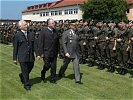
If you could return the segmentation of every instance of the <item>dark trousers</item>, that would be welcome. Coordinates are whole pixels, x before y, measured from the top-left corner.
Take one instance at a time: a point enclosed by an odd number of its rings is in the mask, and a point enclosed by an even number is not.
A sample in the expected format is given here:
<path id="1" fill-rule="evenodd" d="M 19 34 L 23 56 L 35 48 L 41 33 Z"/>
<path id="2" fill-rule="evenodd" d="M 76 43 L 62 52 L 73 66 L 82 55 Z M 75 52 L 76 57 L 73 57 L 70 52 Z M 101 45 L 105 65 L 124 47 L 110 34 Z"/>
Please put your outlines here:
<path id="1" fill-rule="evenodd" d="M 89 61 L 94 62 L 95 61 L 96 55 L 96 48 L 92 46 L 96 44 L 93 43 L 93 41 L 90 41 L 88 45 L 88 61 L 91 62 Z"/>
<path id="2" fill-rule="evenodd" d="M 127 67 L 127 63 L 129 59 L 128 54 L 128 52 L 126 50 L 127 46 L 124 45 L 118 48 L 117 49 L 117 57 L 118 63 L 121 68 L 123 68 Z"/>
<path id="3" fill-rule="evenodd" d="M 43 61 L 44 61 L 43 71 L 42 69 L 41 74 L 45 74 L 47 70 L 49 70 L 51 67 L 51 80 L 55 79 L 56 75 L 56 67 L 57 57 L 44 57 Z"/>
<path id="4" fill-rule="evenodd" d="M 33 69 L 34 63 L 35 62 L 20 62 L 20 64 L 22 75 L 23 81 L 25 86 L 31 85 L 29 83 L 29 75 L 32 69 Z"/>
<path id="5" fill-rule="evenodd" d="M 60 75 L 63 75 L 65 72 L 68 66 L 68 65 L 72 59 L 67 57 L 65 57 L 63 63 L 63 64 L 60 69 L 59 72 Z"/>

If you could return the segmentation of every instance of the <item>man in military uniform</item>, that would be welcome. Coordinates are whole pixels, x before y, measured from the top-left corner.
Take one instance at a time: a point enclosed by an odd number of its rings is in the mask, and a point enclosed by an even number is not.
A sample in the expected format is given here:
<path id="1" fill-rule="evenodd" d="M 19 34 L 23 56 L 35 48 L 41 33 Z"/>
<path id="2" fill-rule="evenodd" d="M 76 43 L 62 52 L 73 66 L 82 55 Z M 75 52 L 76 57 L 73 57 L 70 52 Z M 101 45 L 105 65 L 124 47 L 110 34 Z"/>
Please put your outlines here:
<path id="1" fill-rule="evenodd" d="M 104 22 L 100 21 L 96 24 L 97 28 L 94 34 L 94 39 L 96 46 L 96 54 L 97 58 L 98 68 L 99 69 L 101 70 L 105 68 L 105 58 L 104 55 L 105 57 L 105 52 L 104 51 L 105 47 L 103 46 L 105 46 L 105 42 L 104 38 L 105 36 L 105 32 L 103 28 L 103 23 Z"/>
<path id="2" fill-rule="evenodd" d="M 126 67 L 129 65 L 127 63 L 129 58 L 128 55 L 127 49 L 128 45 L 128 35 L 129 35 L 127 31 L 126 24 L 124 22 L 120 22 L 119 24 L 118 22 L 118 28 L 116 33 L 116 37 L 115 44 L 113 50 L 116 50 L 117 54 L 117 58 L 118 64 L 120 68 L 120 71 L 118 73 L 122 75 L 126 74 L 126 70 L 127 72 Z"/>
<path id="3" fill-rule="evenodd" d="M 86 59 L 88 54 L 87 53 L 87 39 L 88 35 L 87 37 L 89 29 L 87 20 L 86 22 L 85 20 L 84 24 L 82 20 L 81 19 L 77 28 L 77 30 L 79 34 L 80 42 L 79 40 L 80 48 L 80 62 L 81 64 L 85 64 L 86 63 Z"/>
<path id="4" fill-rule="evenodd" d="M 128 64 L 129 64 L 128 68 L 130 69 L 131 73 L 130 79 L 131 78 L 133 78 L 133 70 L 132 72 L 133 64 L 133 22 L 131 22 L 133 21 L 129 22 L 128 27 L 129 37 L 129 41 L 127 51 L 129 51 L 129 60 Z"/>
<path id="5" fill-rule="evenodd" d="M 65 20 L 63 26 L 62 25 L 63 32 L 69 29 L 69 24 L 70 26 L 69 20 Z"/>
<path id="6" fill-rule="evenodd" d="M 71 61 L 72 59 L 73 63 L 73 68 L 75 76 L 75 83 L 81 84 L 80 70 L 79 63 L 79 50 L 78 52 L 79 48 L 78 50 L 79 46 L 79 38 L 77 32 L 76 34 L 76 29 L 75 25 L 71 24 L 70 27 L 70 29 L 64 32 L 63 35 L 63 46 L 65 57 L 63 64 L 60 69 L 59 72 L 59 76 L 61 79 L 66 70 L 68 66 L 68 65 Z"/>
<path id="7" fill-rule="evenodd" d="M 55 29 L 57 30 L 59 37 L 59 58 L 62 58 L 60 59 L 64 58 L 63 47 L 62 41 L 63 27 L 63 21 L 61 20 L 56 24 Z"/>
<path id="8" fill-rule="evenodd" d="M 107 71 L 112 72 L 116 71 L 115 70 L 115 66 L 114 68 L 115 64 L 114 66 L 116 59 L 116 53 L 113 49 L 114 43 L 114 39 L 116 27 L 115 28 L 116 24 L 111 21 L 108 23 L 108 31 L 105 38 L 106 42 L 105 46 L 107 47 L 105 49 L 106 53 L 107 57 L 106 55 L 107 59 L 106 57 L 108 65 L 109 66 Z"/>
<path id="9" fill-rule="evenodd" d="M 88 39 L 87 47 L 88 49 L 88 66 L 90 67 L 94 66 L 95 60 L 95 55 L 96 57 L 95 53 L 96 49 L 96 45 L 94 39 L 94 35 L 96 28 L 94 25 L 94 20 L 92 20 L 89 22 L 89 26 Z"/>

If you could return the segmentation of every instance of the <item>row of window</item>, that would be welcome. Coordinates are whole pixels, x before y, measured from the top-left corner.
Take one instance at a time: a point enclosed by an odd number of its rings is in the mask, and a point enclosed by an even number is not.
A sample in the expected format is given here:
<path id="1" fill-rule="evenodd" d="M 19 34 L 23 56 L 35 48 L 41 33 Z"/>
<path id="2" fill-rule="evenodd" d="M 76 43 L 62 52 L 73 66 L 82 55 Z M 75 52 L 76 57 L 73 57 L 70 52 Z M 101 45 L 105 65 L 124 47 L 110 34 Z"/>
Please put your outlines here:
<path id="1" fill-rule="evenodd" d="M 65 15 L 70 14 L 78 14 L 78 8 L 74 8 L 76 9 L 68 9 L 64 10 L 64 13 Z M 62 10 L 57 10 L 59 11 L 51 11 L 51 16 L 62 15 L 63 10 L 62 12 Z M 40 17 L 46 16 L 50 16 L 49 15 L 50 12 L 43 12 L 39 13 L 33 13 L 33 15 L 41 14 L 40 15 Z"/>

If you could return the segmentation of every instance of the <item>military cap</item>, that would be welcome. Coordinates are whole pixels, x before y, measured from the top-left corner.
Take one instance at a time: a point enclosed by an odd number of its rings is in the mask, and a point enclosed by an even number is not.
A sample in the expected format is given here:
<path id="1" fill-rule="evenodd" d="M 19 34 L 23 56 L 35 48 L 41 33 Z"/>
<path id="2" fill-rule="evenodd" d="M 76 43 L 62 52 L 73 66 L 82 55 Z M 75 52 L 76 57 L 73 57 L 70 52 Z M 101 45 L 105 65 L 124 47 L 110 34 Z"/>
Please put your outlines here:
<path id="1" fill-rule="evenodd" d="M 71 26 L 76 26 L 76 23 L 70 23 Z"/>
<path id="2" fill-rule="evenodd" d="M 69 20 L 65 20 L 64 22 L 69 22 Z"/>
<path id="3" fill-rule="evenodd" d="M 59 22 L 63 23 L 63 20 L 59 20 Z"/>

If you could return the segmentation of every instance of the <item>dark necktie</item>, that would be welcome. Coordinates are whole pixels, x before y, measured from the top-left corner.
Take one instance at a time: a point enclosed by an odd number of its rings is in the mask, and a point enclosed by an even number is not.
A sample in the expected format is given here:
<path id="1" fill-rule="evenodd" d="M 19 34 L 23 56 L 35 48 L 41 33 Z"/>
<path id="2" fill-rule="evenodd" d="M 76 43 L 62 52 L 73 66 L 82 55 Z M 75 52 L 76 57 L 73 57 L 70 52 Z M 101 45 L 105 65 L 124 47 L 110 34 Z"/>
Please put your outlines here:
<path id="1" fill-rule="evenodd" d="M 27 40 L 27 31 L 25 31 L 24 34 Z"/>

